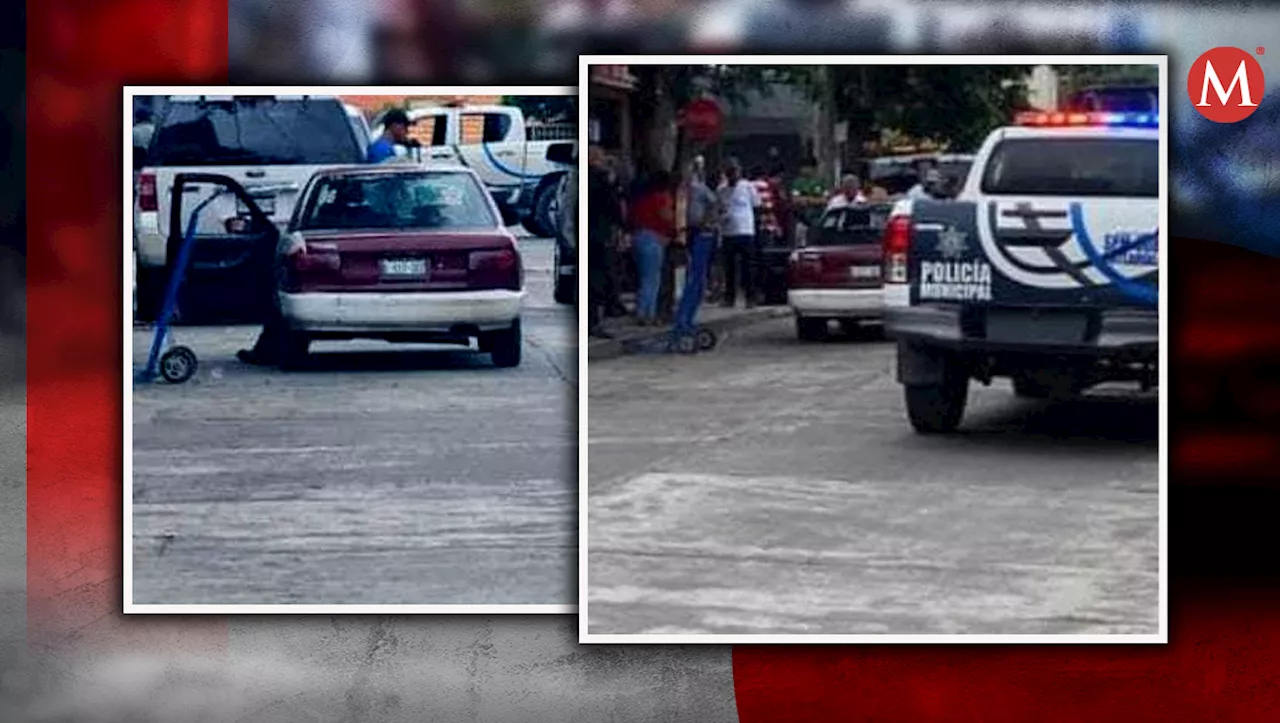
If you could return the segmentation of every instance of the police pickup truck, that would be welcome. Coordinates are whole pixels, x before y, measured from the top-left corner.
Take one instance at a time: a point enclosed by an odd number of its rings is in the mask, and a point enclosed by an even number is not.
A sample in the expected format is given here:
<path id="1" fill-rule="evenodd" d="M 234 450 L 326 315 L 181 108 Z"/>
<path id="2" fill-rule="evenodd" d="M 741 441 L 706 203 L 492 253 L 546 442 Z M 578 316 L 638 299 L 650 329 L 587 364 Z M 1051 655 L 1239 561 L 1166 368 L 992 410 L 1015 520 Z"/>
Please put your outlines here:
<path id="1" fill-rule="evenodd" d="M 971 379 L 988 384 L 996 377 L 1011 378 L 1015 392 L 1023 397 L 1062 398 L 1107 381 L 1136 382 L 1148 390 L 1157 382 L 1159 354 L 1158 261 L 1160 202 L 1158 120 L 1153 113 L 1020 113 L 1015 125 L 997 129 L 985 140 L 955 201 L 900 201 L 891 213 L 883 236 L 886 330 L 897 343 L 897 377 L 903 388 L 911 426 L 923 434 L 955 431 L 963 417 Z"/>

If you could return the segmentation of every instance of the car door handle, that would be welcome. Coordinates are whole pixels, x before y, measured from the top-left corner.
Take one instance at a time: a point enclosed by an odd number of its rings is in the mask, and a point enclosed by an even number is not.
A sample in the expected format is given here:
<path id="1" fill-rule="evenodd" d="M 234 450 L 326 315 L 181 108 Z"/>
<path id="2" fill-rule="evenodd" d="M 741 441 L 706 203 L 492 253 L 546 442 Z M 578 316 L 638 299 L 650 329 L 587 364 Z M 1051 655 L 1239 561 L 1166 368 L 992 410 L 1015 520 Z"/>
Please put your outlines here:
<path id="1" fill-rule="evenodd" d="M 252 178 L 260 178 L 265 176 L 265 171 L 260 169 L 256 169 L 254 170 L 250 170 L 246 172 L 246 176 Z"/>

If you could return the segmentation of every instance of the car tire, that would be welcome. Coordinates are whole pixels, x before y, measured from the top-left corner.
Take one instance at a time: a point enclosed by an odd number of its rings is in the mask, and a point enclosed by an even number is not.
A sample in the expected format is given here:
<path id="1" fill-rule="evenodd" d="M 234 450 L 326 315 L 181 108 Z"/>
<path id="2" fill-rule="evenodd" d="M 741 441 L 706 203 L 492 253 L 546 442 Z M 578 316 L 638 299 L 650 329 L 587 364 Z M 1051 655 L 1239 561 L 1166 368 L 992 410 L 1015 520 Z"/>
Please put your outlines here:
<path id="1" fill-rule="evenodd" d="M 556 303 L 564 305 L 572 305 L 575 303 L 576 291 L 576 276 L 572 274 L 561 274 L 557 273 L 554 290 L 554 299 Z"/>
<path id="2" fill-rule="evenodd" d="M 802 317 L 796 317 L 796 326 L 797 336 L 799 340 L 813 342 L 826 340 L 828 332 L 828 324 L 826 319 L 818 319 Z"/>
<path id="3" fill-rule="evenodd" d="M 969 382 L 968 375 L 951 363 L 944 363 L 943 377 L 941 383 L 924 386 L 904 386 L 905 401 L 909 420 L 916 432 L 923 434 L 943 434 L 955 431 L 962 420 L 967 402 Z"/>
<path id="4" fill-rule="evenodd" d="M 492 362 L 498 368 L 513 368 L 519 366 L 521 362 L 523 344 L 521 322 L 517 318 L 509 329 L 490 333 L 487 346 Z"/>
<path id="5" fill-rule="evenodd" d="M 554 251 L 554 258 L 553 262 L 556 275 L 554 285 L 553 296 L 556 303 L 564 305 L 573 305 L 576 300 L 576 275 L 572 273 L 561 273 L 562 263 L 561 239 L 558 239 Z"/>
<path id="6" fill-rule="evenodd" d="M 280 368 L 287 370 L 296 370 L 305 367 L 309 358 L 311 339 L 308 335 L 297 332 L 289 332 L 282 341 L 281 348 Z"/>
<path id="7" fill-rule="evenodd" d="M 526 231 L 539 238 L 548 238 L 555 235 L 554 231 L 555 225 L 553 218 L 557 181 L 554 177 L 543 181 L 537 189 L 529 212 L 522 221 L 522 225 Z"/>

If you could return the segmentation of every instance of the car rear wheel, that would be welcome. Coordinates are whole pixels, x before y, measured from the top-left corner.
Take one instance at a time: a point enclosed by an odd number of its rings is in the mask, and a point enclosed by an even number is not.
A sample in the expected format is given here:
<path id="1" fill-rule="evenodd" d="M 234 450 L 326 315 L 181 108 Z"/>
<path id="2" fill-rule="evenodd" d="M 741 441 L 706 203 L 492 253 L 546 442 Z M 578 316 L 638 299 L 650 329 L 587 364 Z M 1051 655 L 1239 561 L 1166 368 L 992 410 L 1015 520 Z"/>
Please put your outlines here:
<path id="1" fill-rule="evenodd" d="M 554 299 L 557 303 L 565 305 L 571 305 L 575 303 L 576 287 L 576 281 L 574 275 L 570 274 L 557 274 L 554 291 Z"/>
<path id="2" fill-rule="evenodd" d="M 511 368 L 519 366 L 521 362 L 523 342 L 520 320 L 516 319 L 510 328 L 495 332 L 491 332 L 486 346 L 489 350 L 492 362 L 496 366 L 502 368 Z"/>
<path id="3" fill-rule="evenodd" d="M 576 291 L 576 276 L 572 273 L 562 273 L 562 268 L 560 244 L 556 244 L 554 256 L 554 267 L 556 271 L 554 286 L 554 299 L 556 303 L 570 305 L 575 303 Z"/>
<path id="4" fill-rule="evenodd" d="M 797 336 L 802 341 L 822 341 L 827 337 L 828 327 L 827 320 L 801 317 L 797 317 L 796 324 Z"/>
<path id="5" fill-rule="evenodd" d="M 967 401 L 969 381 L 968 375 L 951 364 L 945 364 L 941 381 L 937 384 L 922 386 L 904 386 L 905 400 L 910 423 L 919 434 L 936 434 L 953 432 L 959 425 L 963 417 Z"/>
<path id="6" fill-rule="evenodd" d="M 305 366 L 309 358 L 311 339 L 308 335 L 297 332 L 289 332 L 281 341 L 281 352 L 280 365 L 282 369 L 289 370 L 299 369 Z"/>

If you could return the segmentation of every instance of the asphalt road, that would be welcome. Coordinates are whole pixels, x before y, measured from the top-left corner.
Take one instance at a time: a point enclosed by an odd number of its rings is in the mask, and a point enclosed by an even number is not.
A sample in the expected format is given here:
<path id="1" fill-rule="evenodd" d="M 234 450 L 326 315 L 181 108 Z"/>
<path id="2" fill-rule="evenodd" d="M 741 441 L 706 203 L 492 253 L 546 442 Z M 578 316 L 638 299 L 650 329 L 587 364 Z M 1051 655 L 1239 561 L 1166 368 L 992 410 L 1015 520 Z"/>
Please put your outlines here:
<path id="1" fill-rule="evenodd" d="M 973 387 L 963 431 L 952 437 L 922 437 L 911 432 L 892 370 L 895 350 L 886 342 L 848 339 L 813 345 L 796 342 L 790 318 L 745 327 L 710 354 L 635 356 L 589 364 L 588 633 L 595 635 L 656 634 L 1098 634 L 1158 632 L 1158 410 L 1155 395 L 1112 389 L 1071 403 L 1049 404 L 1018 400 L 1007 383 Z"/>
<path id="2" fill-rule="evenodd" d="M 552 299 L 552 240 L 522 239 L 530 293 L 523 314 L 526 350 L 520 368 L 494 369 L 487 358 L 456 347 L 394 346 L 379 342 L 316 343 L 313 368 L 293 373 L 247 367 L 234 360 L 235 351 L 251 343 L 258 330 L 247 327 L 179 327 L 174 335 L 201 357 L 198 375 L 184 385 L 135 385 L 133 405 L 133 596 L 137 604 L 573 604 L 576 600 L 576 324 L 572 307 L 557 306 Z M 135 366 L 142 366 L 152 334 L 138 329 L 133 340 Z"/>

